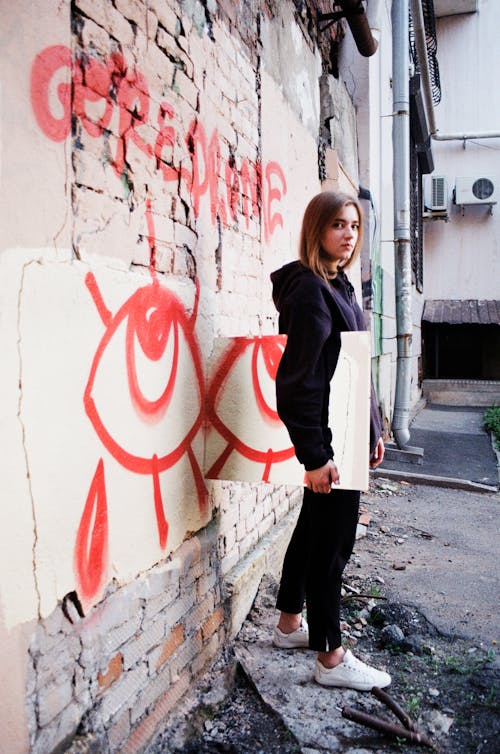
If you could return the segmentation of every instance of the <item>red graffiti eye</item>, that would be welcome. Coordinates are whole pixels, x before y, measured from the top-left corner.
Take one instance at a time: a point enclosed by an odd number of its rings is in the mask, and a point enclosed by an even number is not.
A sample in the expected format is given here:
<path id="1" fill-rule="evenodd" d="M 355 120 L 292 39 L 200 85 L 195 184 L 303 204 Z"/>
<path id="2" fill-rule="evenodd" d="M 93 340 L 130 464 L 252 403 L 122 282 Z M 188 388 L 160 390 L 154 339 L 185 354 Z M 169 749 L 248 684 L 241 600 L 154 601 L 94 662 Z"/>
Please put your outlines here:
<path id="1" fill-rule="evenodd" d="M 153 417 L 166 409 L 174 388 L 178 370 L 179 348 L 178 328 L 182 312 L 166 291 L 155 285 L 138 291 L 136 304 L 132 309 L 128 318 L 126 341 L 128 379 L 131 397 L 136 407 L 145 414 Z M 166 385 L 159 397 L 153 400 L 147 398 L 139 386 L 137 359 L 137 350 L 144 360 L 154 363 L 167 356 L 165 367 L 162 373 L 167 379 Z M 172 348 L 166 348 L 172 340 Z"/>
<path id="2" fill-rule="evenodd" d="M 144 296 L 140 297 L 132 314 L 129 318 L 129 327 L 135 331 L 141 347 L 146 357 L 156 362 L 163 354 L 172 324 L 170 316 L 167 297 L 153 294 L 148 298 Z"/>
<path id="3" fill-rule="evenodd" d="M 255 342 L 253 347 L 252 362 L 252 380 L 255 397 L 259 409 L 266 420 L 272 423 L 279 423 L 280 420 L 275 408 L 275 382 L 277 370 L 284 350 L 284 344 L 275 340 L 263 339 Z"/>
<path id="4" fill-rule="evenodd" d="M 165 547 L 168 528 L 163 511 L 159 475 L 176 464 L 185 454 L 188 458 L 196 486 L 200 508 L 204 509 L 206 502 L 206 490 L 192 444 L 203 426 L 204 414 L 203 408 L 204 380 L 200 350 L 193 330 L 197 308 L 197 297 L 192 317 L 188 318 L 181 302 L 174 294 L 156 281 L 138 290 L 128 299 L 114 316 L 107 310 L 93 275 L 89 272 L 86 281 L 106 330 L 95 354 L 84 396 L 85 410 L 100 440 L 115 459 L 125 468 L 138 474 L 149 474 L 153 477 L 155 505 L 161 547 Z"/>
<path id="5" fill-rule="evenodd" d="M 95 354 L 84 398 L 87 413 L 103 444 L 123 466 L 138 473 L 151 473 L 153 456 L 157 456 L 157 467 L 160 472 L 176 463 L 185 452 L 202 425 L 203 372 L 200 353 L 192 328 L 181 302 L 172 292 L 155 282 L 136 291 L 123 305 L 113 318 L 108 312 L 107 328 Z M 95 279 L 91 274 L 87 282 L 102 315 L 106 317 L 101 298 L 97 298 Z M 186 403 L 186 389 L 190 390 L 190 400 Z M 119 368 L 120 361 L 125 368 Z"/>
<path id="6" fill-rule="evenodd" d="M 290 459 L 295 455 L 287 434 L 282 432 L 283 428 L 275 407 L 275 378 L 286 340 L 283 336 L 270 336 L 266 338 L 236 338 L 218 361 L 208 392 L 208 416 L 213 428 L 225 441 L 226 445 L 207 472 L 207 478 L 218 478 L 231 455 L 235 451 L 248 460 L 264 466 L 261 479 L 267 481 L 272 464 Z M 241 390 L 242 385 L 248 384 L 250 377 L 252 388 L 250 395 Z M 268 447 L 271 436 L 272 447 Z"/>

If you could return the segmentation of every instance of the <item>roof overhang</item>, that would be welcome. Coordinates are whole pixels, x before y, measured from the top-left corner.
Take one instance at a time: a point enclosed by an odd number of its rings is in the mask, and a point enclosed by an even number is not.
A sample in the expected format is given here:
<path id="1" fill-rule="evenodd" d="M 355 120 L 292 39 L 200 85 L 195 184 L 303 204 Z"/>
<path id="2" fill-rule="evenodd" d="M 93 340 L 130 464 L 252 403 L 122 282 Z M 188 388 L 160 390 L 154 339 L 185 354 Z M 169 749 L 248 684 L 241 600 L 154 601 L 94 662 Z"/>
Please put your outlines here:
<path id="1" fill-rule="evenodd" d="M 425 302 L 422 320 L 430 323 L 451 324 L 470 324 L 493 325 L 500 325 L 500 300 L 477 300 L 469 299 L 467 300 L 429 300 Z"/>

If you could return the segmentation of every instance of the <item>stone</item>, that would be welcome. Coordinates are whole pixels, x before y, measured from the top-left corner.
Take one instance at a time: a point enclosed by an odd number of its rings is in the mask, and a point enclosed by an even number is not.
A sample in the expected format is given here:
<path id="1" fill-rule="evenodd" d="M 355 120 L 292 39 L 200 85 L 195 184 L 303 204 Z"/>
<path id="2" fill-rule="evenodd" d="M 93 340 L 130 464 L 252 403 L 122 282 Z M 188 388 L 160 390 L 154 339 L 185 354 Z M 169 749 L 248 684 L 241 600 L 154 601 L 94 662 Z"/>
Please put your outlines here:
<path id="1" fill-rule="evenodd" d="M 401 645 L 405 638 L 404 634 L 402 630 L 399 626 L 395 625 L 387 625 L 380 631 L 380 642 L 382 646 L 387 647 L 397 647 Z"/>
<path id="2" fill-rule="evenodd" d="M 437 710 L 430 710 L 422 714 L 419 719 L 419 724 L 426 728 L 431 734 L 437 736 L 446 735 L 454 721 L 453 717 L 444 714 Z"/>

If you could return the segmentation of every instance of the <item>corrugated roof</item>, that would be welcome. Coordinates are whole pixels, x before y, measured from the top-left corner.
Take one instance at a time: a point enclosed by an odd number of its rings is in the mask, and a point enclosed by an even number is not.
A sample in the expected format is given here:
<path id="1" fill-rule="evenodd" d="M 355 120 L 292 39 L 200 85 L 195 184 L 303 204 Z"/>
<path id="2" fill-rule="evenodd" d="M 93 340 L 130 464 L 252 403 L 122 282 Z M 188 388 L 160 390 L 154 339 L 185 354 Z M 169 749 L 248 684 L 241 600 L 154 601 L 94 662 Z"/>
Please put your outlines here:
<path id="1" fill-rule="evenodd" d="M 429 300 L 425 302 L 422 320 L 433 323 L 462 324 L 493 324 L 500 325 L 500 300 L 480 300 L 470 299 L 468 300 Z"/>

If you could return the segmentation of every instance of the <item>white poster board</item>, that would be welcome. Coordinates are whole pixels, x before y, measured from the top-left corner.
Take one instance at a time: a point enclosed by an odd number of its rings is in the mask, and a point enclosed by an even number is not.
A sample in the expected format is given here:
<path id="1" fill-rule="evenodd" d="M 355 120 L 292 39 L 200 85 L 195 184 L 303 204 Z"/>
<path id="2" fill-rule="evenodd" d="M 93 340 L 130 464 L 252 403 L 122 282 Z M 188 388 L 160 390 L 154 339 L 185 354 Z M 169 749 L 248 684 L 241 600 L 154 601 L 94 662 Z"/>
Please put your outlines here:
<path id="1" fill-rule="evenodd" d="M 304 469 L 297 459 L 287 431 L 276 411 L 275 379 L 280 359 L 286 345 L 286 335 L 250 338 L 217 338 L 209 367 L 207 401 L 207 435 L 205 449 L 205 476 L 209 478 L 251 482 L 262 481 L 295 485 L 303 485 Z M 340 476 L 339 488 L 367 490 L 369 475 L 370 335 L 366 332 L 342 332 L 341 337 L 341 348 L 337 366 L 330 386 L 329 425 L 332 431 L 335 460 Z"/>

